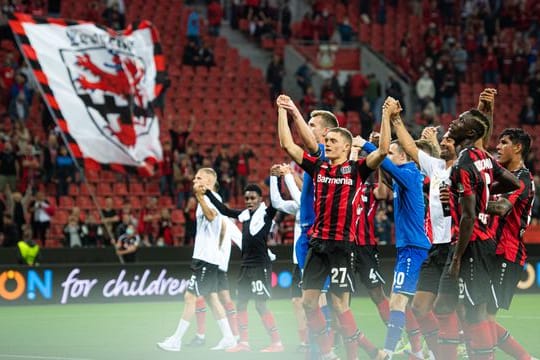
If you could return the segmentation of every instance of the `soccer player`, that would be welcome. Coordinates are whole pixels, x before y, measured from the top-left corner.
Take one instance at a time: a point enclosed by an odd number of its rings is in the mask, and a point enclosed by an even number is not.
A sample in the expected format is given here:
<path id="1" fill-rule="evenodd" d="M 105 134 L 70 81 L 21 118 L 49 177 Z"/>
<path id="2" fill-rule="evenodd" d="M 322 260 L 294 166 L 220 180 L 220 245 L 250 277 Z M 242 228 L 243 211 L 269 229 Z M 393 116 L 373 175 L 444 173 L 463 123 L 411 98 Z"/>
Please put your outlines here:
<path id="1" fill-rule="evenodd" d="M 248 334 L 248 321 L 247 306 L 250 299 L 255 299 L 256 310 L 261 318 L 265 327 L 271 338 L 272 343 L 260 352 L 282 352 L 284 348 L 272 312 L 267 308 L 266 300 L 270 298 L 271 280 L 271 263 L 266 242 L 276 210 L 271 206 L 267 207 L 262 200 L 262 190 L 257 184 L 248 184 L 244 190 L 244 197 L 246 205 L 246 210 L 230 209 L 219 201 L 210 191 L 205 192 L 212 203 L 216 206 L 220 213 L 231 218 L 235 218 L 242 223 L 242 262 L 238 284 L 238 299 L 237 304 L 240 339 L 237 346 L 227 350 L 229 352 L 238 352 L 251 351 Z"/>
<path id="2" fill-rule="evenodd" d="M 383 286 L 385 282 L 379 271 L 379 260 L 378 255 L 377 242 L 374 231 L 374 223 L 379 201 L 385 200 L 384 195 L 386 195 L 381 193 L 373 172 L 365 182 L 360 192 L 361 200 L 357 210 L 359 216 L 358 220 L 356 244 L 354 255 L 355 270 L 359 279 L 366 288 L 372 301 L 377 307 L 380 317 L 386 325 L 389 318 L 389 304 L 388 299 L 384 293 Z M 355 144 L 356 137 L 353 142 L 350 159 L 357 160 L 360 147 Z M 370 136 L 370 142 L 378 145 L 380 134 L 373 132 Z"/>
<path id="3" fill-rule="evenodd" d="M 381 168 L 392 177 L 393 181 L 392 187 L 394 195 L 394 210 L 396 233 L 397 258 L 394 270 L 394 280 L 390 300 L 390 314 L 384 350 L 390 359 L 392 357 L 406 322 L 406 308 L 410 297 L 414 296 L 418 279 L 421 264 L 425 259 L 431 245 L 426 235 L 424 227 L 424 215 L 425 209 L 423 191 L 423 176 L 415 165 L 410 159 L 399 142 L 393 141 L 390 146 L 388 157 L 390 161 L 384 161 Z M 402 108 L 398 104 L 390 114 L 391 118 L 398 116 Z M 383 176 L 379 176 L 380 188 L 387 190 L 388 185 L 384 181 Z M 411 313 L 410 321 L 415 320 Z M 367 148 L 368 153 L 373 149 Z M 363 148 L 367 144 L 361 144 Z"/>
<path id="4" fill-rule="evenodd" d="M 291 98 L 285 95 L 280 95 L 276 101 L 277 106 L 286 109 L 288 113 L 292 116 L 295 126 L 307 150 L 311 154 L 315 154 L 324 160 L 327 160 L 325 156 L 324 138 L 329 129 L 340 127 L 335 115 L 330 112 L 322 110 L 311 111 L 309 120 L 307 124 L 301 113 L 294 103 Z M 302 185 L 299 211 L 301 231 L 299 238 L 295 246 L 299 268 L 303 270 L 309 246 L 309 238 L 308 233 L 315 221 L 314 202 L 314 184 L 311 175 L 304 171 Z M 320 295 L 321 309 L 325 317 L 327 324 L 327 329 L 330 329 L 331 317 L 331 313 L 330 308 L 333 302 L 327 302 L 326 293 L 327 283 L 323 292 Z"/>
<path id="5" fill-rule="evenodd" d="M 237 226 L 229 218 L 223 218 L 222 226 L 220 234 L 219 249 L 221 257 L 217 276 L 217 289 L 218 297 L 226 312 L 230 327 L 234 337 L 238 339 L 238 325 L 236 308 L 231 298 L 228 275 L 228 269 L 232 243 L 233 241 L 240 249 L 242 235 Z M 195 314 L 197 323 L 197 330 L 195 335 L 191 342 L 186 346 L 197 347 L 205 346 L 206 321 L 206 302 L 203 296 L 197 297 Z"/>
<path id="6" fill-rule="evenodd" d="M 360 342 L 366 345 L 367 339 L 359 332 L 353 315 L 349 307 L 349 295 L 354 289 L 351 271 L 351 255 L 356 237 L 357 218 L 355 214 L 360 199 L 357 193 L 369 175 L 384 159 L 388 150 L 390 135 L 389 113 L 393 107 L 397 106 L 395 100 L 389 98 L 383 108 L 383 122 L 379 149 L 364 159 L 356 161 L 348 160 L 351 152 L 352 136 L 348 130 L 341 128 L 329 129 L 324 137 L 327 161 L 303 151 L 301 147 L 294 143 L 287 121 L 287 110 L 278 104 L 278 130 L 281 146 L 297 164 L 313 177 L 315 196 L 315 221 L 310 233 L 310 247 L 306 260 L 303 277 L 303 303 L 308 323 L 308 328 L 316 335 L 323 359 L 337 359 L 332 349 L 332 341 L 326 329 L 325 320 L 318 302 L 320 293 L 326 279 L 330 275 L 330 289 L 334 306 L 344 335 L 349 360 L 356 358 L 357 347 Z M 370 343 L 368 353 L 373 358 L 385 355 Z"/>
<path id="7" fill-rule="evenodd" d="M 440 188 L 449 186 L 450 170 L 457 157 L 454 144 L 454 140 L 448 137 L 448 132 L 444 135 L 440 144 L 440 158 L 433 157 L 418 148 L 400 117 L 393 117 L 392 124 L 400 144 L 411 159 L 419 165 L 422 172 L 430 178 L 429 193 L 429 212 L 431 220 L 432 246 L 428 253 L 428 257 L 421 267 L 416 293 L 412 301 L 412 308 L 430 350 L 437 360 L 445 355 L 439 354 L 439 339 L 444 344 L 448 343 L 447 338 L 439 338 L 439 322 L 432 311 L 436 296 L 439 290 L 439 284 L 450 249 L 451 237 L 451 217 L 449 211 L 445 213 L 440 197 Z M 429 127 L 422 132 L 422 138 L 426 139 L 439 146 L 437 139 L 437 128 Z M 444 318 L 440 320 L 444 323 L 448 319 Z M 451 316 L 456 317 L 455 311 Z"/>
<path id="8" fill-rule="evenodd" d="M 491 276 L 497 302 L 492 297 L 488 303 L 488 314 L 496 335 L 497 346 L 515 359 L 528 360 L 531 356 L 509 333 L 503 326 L 496 322 L 495 316 L 499 308 L 509 309 L 515 290 L 520 279 L 527 256 L 526 250 L 523 241 L 523 235 L 529 225 L 532 205 L 535 194 L 534 182 L 531 174 L 524 164 L 530 149 L 531 143 L 531 136 L 521 129 L 515 128 L 507 128 L 500 134 L 497 149 L 498 160 L 502 166 L 513 173 L 519 180 L 520 187 L 512 192 L 499 195 L 502 199 L 506 199 L 508 205 L 505 210 L 492 217 L 492 224 L 497 242 L 495 264 Z"/>
<path id="9" fill-rule="evenodd" d="M 458 298 L 458 294 L 452 295 L 450 291 L 458 291 L 457 282 L 459 278 L 459 294 L 464 306 L 464 320 L 462 324 L 466 335 L 470 340 L 469 348 L 471 359 L 492 359 L 495 342 L 491 332 L 491 327 L 487 318 L 486 305 L 492 293 L 491 278 L 489 271 L 495 248 L 493 234 L 488 225 L 489 219 L 487 208 L 490 193 L 497 193 L 511 191 L 517 189 L 519 184 L 516 178 L 497 163 L 482 149 L 483 139 L 489 128 L 489 121 L 479 110 L 473 109 L 462 114 L 450 124 L 448 135 L 461 148 L 456 162 L 450 171 L 451 191 L 454 198 L 454 205 L 451 210 L 454 223 L 458 224 L 457 243 L 449 255 L 441 283 L 441 287 L 449 291 L 439 292 L 435 306 L 443 313 L 449 313 L 455 310 Z"/>
<path id="10" fill-rule="evenodd" d="M 290 166 L 286 164 L 277 164 L 272 166 L 271 170 L 270 185 L 270 195 L 272 206 L 278 210 L 288 214 L 295 215 L 294 237 L 293 250 L 293 274 L 291 290 L 291 295 L 293 306 L 293 310 L 297 323 L 300 342 L 298 349 L 299 352 L 307 352 L 307 330 L 305 313 L 302 306 L 301 277 L 301 270 L 298 264 L 295 245 L 299 238 L 301 233 L 300 224 L 300 213 L 299 213 L 301 193 L 296 183 Z M 278 184 L 278 179 L 282 177 L 293 200 L 284 200 L 281 195 Z"/>
<path id="11" fill-rule="evenodd" d="M 185 301 L 183 313 L 176 330 L 172 336 L 157 344 L 162 349 L 168 351 L 180 351 L 182 339 L 186 332 L 194 315 L 197 297 L 203 296 L 210 305 L 224 338 L 212 350 L 223 350 L 236 346 L 236 340 L 233 335 L 223 307 L 220 302 L 217 295 L 218 268 L 220 261 L 219 242 L 223 218 L 214 207 L 209 204 L 205 195 L 205 191 L 215 197 L 213 193 L 217 188 L 217 176 L 214 170 L 210 168 L 202 168 L 197 172 L 193 181 L 194 185 L 193 189 L 198 203 L 196 214 L 197 222 L 197 230 L 191 267 L 193 272 L 184 297 Z M 213 191 L 206 191 L 206 189 L 213 189 Z"/>

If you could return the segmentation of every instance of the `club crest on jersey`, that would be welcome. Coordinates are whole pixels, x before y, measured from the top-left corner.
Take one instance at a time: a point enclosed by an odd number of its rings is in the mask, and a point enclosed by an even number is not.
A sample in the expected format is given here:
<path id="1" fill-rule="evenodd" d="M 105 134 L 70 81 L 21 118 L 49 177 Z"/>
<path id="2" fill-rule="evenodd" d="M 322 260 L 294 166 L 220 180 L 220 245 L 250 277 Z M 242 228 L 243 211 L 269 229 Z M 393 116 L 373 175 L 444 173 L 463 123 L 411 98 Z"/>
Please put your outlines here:
<path id="1" fill-rule="evenodd" d="M 104 47 L 97 47 L 78 50 L 60 50 L 62 58 L 74 89 L 76 93 L 84 105 L 89 116 L 102 135 L 117 146 L 123 149 L 126 154 L 130 154 L 136 146 L 139 137 L 148 134 L 152 126 L 155 116 L 152 104 L 155 95 L 149 93 L 144 85 L 147 80 L 146 67 L 143 60 L 126 51 L 108 49 Z"/>
<path id="2" fill-rule="evenodd" d="M 350 174 L 351 172 L 351 167 L 352 166 L 349 165 L 341 167 L 340 171 L 342 175 Z"/>
<path id="3" fill-rule="evenodd" d="M 460 183 L 457 184 L 457 189 L 459 193 L 463 193 L 464 191 L 464 185 Z"/>

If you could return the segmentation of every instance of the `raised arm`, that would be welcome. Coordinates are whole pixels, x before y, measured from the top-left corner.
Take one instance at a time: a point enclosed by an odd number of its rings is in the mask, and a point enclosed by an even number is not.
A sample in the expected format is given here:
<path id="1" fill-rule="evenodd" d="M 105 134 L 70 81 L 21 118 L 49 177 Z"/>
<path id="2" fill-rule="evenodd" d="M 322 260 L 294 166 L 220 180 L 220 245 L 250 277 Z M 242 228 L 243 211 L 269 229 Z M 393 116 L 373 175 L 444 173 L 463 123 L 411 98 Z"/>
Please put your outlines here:
<path id="1" fill-rule="evenodd" d="M 369 168 L 374 169 L 378 168 L 385 158 L 388 153 L 390 144 L 391 133 L 390 124 L 390 118 L 396 111 L 400 111 L 401 109 L 398 102 L 394 99 L 392 97 L 388 97 L 385 102 L 383 107 L 380 138 L 379 139 L 379 145 L 378 149 L 371 153 L 366 157 L 366 164 Z"/>
<path id="2" fill-rule="evenodd" d="M 195 197 L 200 205 L 203 213 L 206 219 L 211 222 L 216 218 L 218 214 L 217 211 L 209 207 L 204 198 L 205 192 L 206 189 L 201 185 L 196 185 L 194 188 Z"/>
<path id="3" fill-rule="evenodd" d="M 287 120 L 287 111 L 282 107 L 278 107 L 278 132 L 281 148 L 285 150 L 288 154 L 296 163 L 301 164 L 303 157 L 303 151 L 301 147 L 294 143 L 290 129 Z"/>
<path id="4" fill-rule="evenodd" d="M 300 206 L 301 191 L 297 183 L 290 167 L 288 164 L 285 164 L 281 166 L 281 172 L 283 176 L 284 181 L 288 189 L 292 199 Z"/>
<path id="5" fill-rule="evenodd" d="M 296 202 L 292 200 L 284 200 L 281 195 L 279 190 L 278 183 L 278 179 L 277 175 L 272 174 L 270 178 L 270 197 L 272 206 L 278 210 L 286 213 L 294 215 L 298 211 L 298 206 Z"/>
<path id="6" fill-rule="evenodd" d="M 418 152 L 419 151 L 415 143 L 415 141 L 407 130 L 405 125 L 400 116 L 401 115 L 396 115 L 391 118 L 391 123 L 401 146 L 404 150 L 417 164 L 419 163 Z"/>
<path id="7" fill-rule="evenodd" d="M 488 118 L 489 122 L 489 127 L 487 132 L 483 139 L 483 146 L 485 149 L 489 146 L 489 142 L 492 134 L 493 128 L 493 120 L 495 101 L 495 97 L 497 94 L 497 90 L 492 88 L 487 88 L 482 91 L 479 97 L 479 102 L 477 108 L 482 113 Z"/>
<path id="8" fill-rule="evenodd" d="M 430 142 L 436 149 L 439 155 L 441 151 L 439 142 L 437 136 L 437 127 L 427 127 L 422 131 L 421 138 L 422 139 L 424 139 Z"/>
<path id="9" fill-rule="evenodd" d="M 284 108 L 293 118 L 296 127 L 298 131 L 303 143 L 310 153 L 315 153 L 319 150 L 317 140 L 314 135 L 309 126 L 304 119 L 298 108 L 296 106 L 291 98 L 285 95 L 280 95 L 276 101 L 278 106 Z"/>
<path id="10" fill-rule="evenodd" d="M 206 190 L 205 194 L 212 203 L 218 210 L 220 213 L 228 217 L 235 218 L 237 218 L 242 212 L 242 210 L 232 209 L 223 204 L 223 203 L 216 198 L 210 190 Z"/>

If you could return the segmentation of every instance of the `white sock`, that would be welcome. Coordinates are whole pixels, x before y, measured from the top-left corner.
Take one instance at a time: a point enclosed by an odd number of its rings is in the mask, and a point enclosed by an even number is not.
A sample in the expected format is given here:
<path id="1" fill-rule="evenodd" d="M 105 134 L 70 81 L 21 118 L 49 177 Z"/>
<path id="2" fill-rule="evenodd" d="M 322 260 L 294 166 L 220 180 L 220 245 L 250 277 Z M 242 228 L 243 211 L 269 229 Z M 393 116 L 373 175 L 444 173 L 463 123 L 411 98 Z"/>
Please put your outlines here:
<path id="1" fill-rule="evenodd" d="M 200 339 L 205 339 L 205 334 L 202 334 L 196 333 L 196 336 Z"/>
<path id="2" fill-rule="evenodd" d="M 189 327 L 190 323 L 182 318 L 181 318 L 178 325 L 173 337 L 177 338 L 181 340 Z"/>
<path id="3" fill-rule="evenodd" d="M 234 338 L 233 334 L 228 321 L 227 318 L 222 318 L 224 319 L 217 320 L 217 322 L 224 338 Z"/>

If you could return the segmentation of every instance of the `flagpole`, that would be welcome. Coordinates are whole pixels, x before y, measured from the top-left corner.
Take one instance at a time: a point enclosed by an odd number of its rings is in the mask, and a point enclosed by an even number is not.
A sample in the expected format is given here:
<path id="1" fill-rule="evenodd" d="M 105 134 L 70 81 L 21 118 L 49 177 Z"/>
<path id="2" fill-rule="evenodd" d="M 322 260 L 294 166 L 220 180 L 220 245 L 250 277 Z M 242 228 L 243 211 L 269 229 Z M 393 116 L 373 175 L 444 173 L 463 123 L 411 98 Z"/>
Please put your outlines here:
<path id="1" fill-rule="evenodd" d="M 88 192 L 97 210 L 98 210 L 101 221 L 103 224 L 103 213 L 96 196 L 93 190 L 92 191 L 84 172 L 84 168 L 79 163 L 74 155 L 64 132 L 61 128 L 60 130 L 60 135 L 65 146 L 77 169 L 88 189 Z M 42 85 L 36 77 L 32 66 L 23 50 L 18 34 L 12 30 L 11 30 L 17 45 L 22 55 L 27 66 L 32 69 L 31 74 L 36 84 L 41 95 L 42 100 L 48 110 L 56 125 L 59 127 L 59 124 L 54 112 L 50 105 L 45 98 L 44 93 L 45 93 Z M 116 248 L 116 239 L 108 227 L 104 226 L 105 229 L 115 248 Z M 116 253 L 120 263 L 124 264 L 123 256 Z"/>

